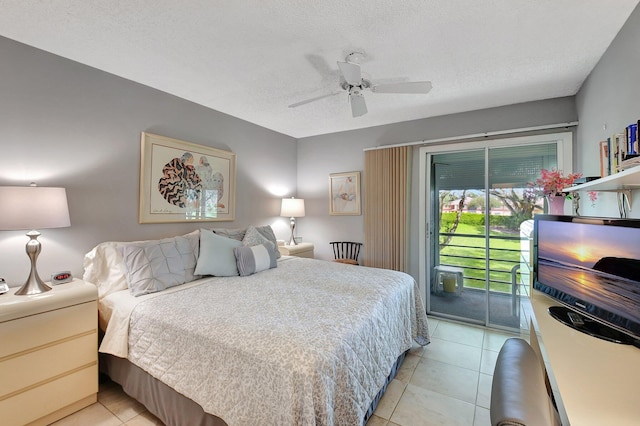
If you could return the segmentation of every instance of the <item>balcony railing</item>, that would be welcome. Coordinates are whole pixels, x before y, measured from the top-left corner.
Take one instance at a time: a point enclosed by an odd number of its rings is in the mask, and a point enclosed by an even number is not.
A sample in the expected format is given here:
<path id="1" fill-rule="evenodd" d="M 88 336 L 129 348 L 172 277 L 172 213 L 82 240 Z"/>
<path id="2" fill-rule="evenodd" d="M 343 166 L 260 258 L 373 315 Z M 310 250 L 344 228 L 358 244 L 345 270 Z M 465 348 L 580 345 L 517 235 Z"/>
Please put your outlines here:
<path id="1" fill-rule="evenodd" d="M 486 235 L 451 233 L 440 232 L 441 239 L 451 237 L 450 243 L 440 249 L 439 260 L 437 264 L 464 268 L 464 287 L 486 290 L 486 260 L 487 256 Z M 523 258 L 521 249 L 523 241 L 530 241 L 527 237 L 503 235 L 489 235 L 489 291 L 512 293 L 515 285 L 524 283 L 523 275 L 528 279 L 528 270 L 523 272 L 519 270 Z"/>

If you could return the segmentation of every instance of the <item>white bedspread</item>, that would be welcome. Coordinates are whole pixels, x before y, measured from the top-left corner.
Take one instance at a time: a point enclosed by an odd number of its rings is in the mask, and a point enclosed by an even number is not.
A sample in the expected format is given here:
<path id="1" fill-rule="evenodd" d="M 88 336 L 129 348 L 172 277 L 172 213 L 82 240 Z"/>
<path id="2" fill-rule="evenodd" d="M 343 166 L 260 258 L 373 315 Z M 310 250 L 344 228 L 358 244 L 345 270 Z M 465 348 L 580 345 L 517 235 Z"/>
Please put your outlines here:
<path id="1" fill-rule="evenodd" d="M 128 298 L 114 294 L 102 301 L 105 306 L 119 297 L 124 299 L 112 306 L 107 336 L 99 350 L 121 356 L 124 351 L 132 362 L 184 395 L 199 403 L 207 412 L 223 418 L 229 425 L 360 425 L 367 409 L 383 383 L 397 357 L 411 347 L 412 339 L 423 345 L 429 343 L 428 326 L 417 284 L 409 275 L 393 271 L 346 265 L 309 259 L 293 258 L 278 263 L 276 268 L 247 277 L 211 278 L 144 298 Z M 126 345 L 121 341 L 127 327 L 129 332 Z M 108 332 L 112 325 L 116 333 Z"/>

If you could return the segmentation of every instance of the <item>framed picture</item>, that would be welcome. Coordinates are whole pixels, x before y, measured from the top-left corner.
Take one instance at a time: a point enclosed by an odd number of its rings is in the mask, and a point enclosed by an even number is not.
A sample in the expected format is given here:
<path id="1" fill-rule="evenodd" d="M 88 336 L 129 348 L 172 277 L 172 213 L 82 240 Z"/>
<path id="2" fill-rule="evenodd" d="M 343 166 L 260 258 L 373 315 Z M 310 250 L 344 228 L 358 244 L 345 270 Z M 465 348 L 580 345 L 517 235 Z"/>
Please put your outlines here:
<path id="1" fill-rule="evenodd" d="M 143 132 L 141 136 L 141 164 L 139 218 L 139 223 L 152 223 L 214 221 L 233 221 L 235 216 L 235 192 L 236 158 L 235 153 Z"/>
<path id="2" fill-rule="evenodd" d="M 360 180 L 360 171 L 354 172 L 336 173 L 330 174 L 330 215 L 361 215 Z"/>

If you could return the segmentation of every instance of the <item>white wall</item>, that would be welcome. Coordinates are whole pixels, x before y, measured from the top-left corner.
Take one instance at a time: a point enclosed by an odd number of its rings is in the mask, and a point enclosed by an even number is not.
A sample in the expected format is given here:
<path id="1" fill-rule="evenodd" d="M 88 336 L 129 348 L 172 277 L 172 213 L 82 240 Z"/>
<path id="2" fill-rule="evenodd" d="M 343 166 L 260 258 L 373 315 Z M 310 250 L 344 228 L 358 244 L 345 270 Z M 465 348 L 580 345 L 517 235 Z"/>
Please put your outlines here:
<path id="1" fill-rule="evenodd" d="M 576 96 L 576 106 L 580 120 L 577 136 L 578 140 L 576 156 L 577 170 L 588 176 L 599 176 L 599 141 L 603 140 L 615 133 L 622 132 L 624 128 L 640 119 L 640 7 L 637 7 L 585 82 Z M 607 216 L 615 217 L 619 214 L 615 195 L 610 193 L 598 193 L 598 200 L 593 208 L 587 201 L 582 215 Z M 640 218 L 640 197 L 636 190 L 634 196 L 635 200 L 630 216 Z"/>
<path id="2" fill-rule="evenodd" d="M 296 195 L 296 141 L 292 138 L 161 92 L 10 40 L 0 37 L 0 156 L 0 185 L 25 185 L 34 180 L 41 186 L 66 186 L 72 224 L 70 228 L 42 230 L 43 251 L 38 262 L 40 275 L 47 280 L 54 271 L 69 270 L 81 277 L 83 255 L 99 242 L 110 240 L 132 240 L 157 238 L 185 233 L 198 228 L 199 224 L 138 224 L 138 184 L 140 165 L 140 132 L 145 131 L 230 151 L 237 153 L 236 218 L 235 222 L 209 222 L 206 226 L 241 227 L 251 224 L 273 224 L 279 239 L 288 237 L 288 220 L 279 217 L 280 197 Z M 0 275 L 13 285 L 21 285 L 28 275 L 29 263 L 24 247 L 28 239 L 22 231 L 0 231 Z"/>

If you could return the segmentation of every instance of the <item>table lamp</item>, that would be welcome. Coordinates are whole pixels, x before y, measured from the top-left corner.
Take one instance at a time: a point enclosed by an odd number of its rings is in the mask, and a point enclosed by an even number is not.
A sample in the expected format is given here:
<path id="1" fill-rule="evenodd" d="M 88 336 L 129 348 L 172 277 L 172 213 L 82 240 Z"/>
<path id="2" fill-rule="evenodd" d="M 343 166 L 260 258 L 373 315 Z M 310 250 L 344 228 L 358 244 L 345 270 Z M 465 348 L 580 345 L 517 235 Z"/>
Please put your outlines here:
<path id="1" fill-rule="evenodd" d="M 281 212 L 281 216 L 290 217 L 290 224 L 291 234 L 290 238 L 289 245 L 298 245 L 294 238 L 295 220 L 296 217 L 305 217 L 305 212 L 304 199 L 297 199 L 293 198 L 288 198 L 282 199 Z"/>
<path id="2" fill-rule="evenodd" d="M 31 262 L 31 270 L 28 278 L 24 285 L 14 294 L 19 295 L 32 295 L 41 293 L 51 290 L 51 287 L 44 283 L 38 274 L 36 267 L 36 260 L 41 251 L 41 244 L 37 239 L 40 234 L 36 229 L 66 227 L 70 226 L 70 221 L 65 188 L 39 187 L 33 185 L 26 187 L 0 187 L 0 198 L 3 202 L 2 211 L 0 215 L 0 230 L 32 230 L 26 234 L 30 239 L 26 245 L 26 252 Z"/>

